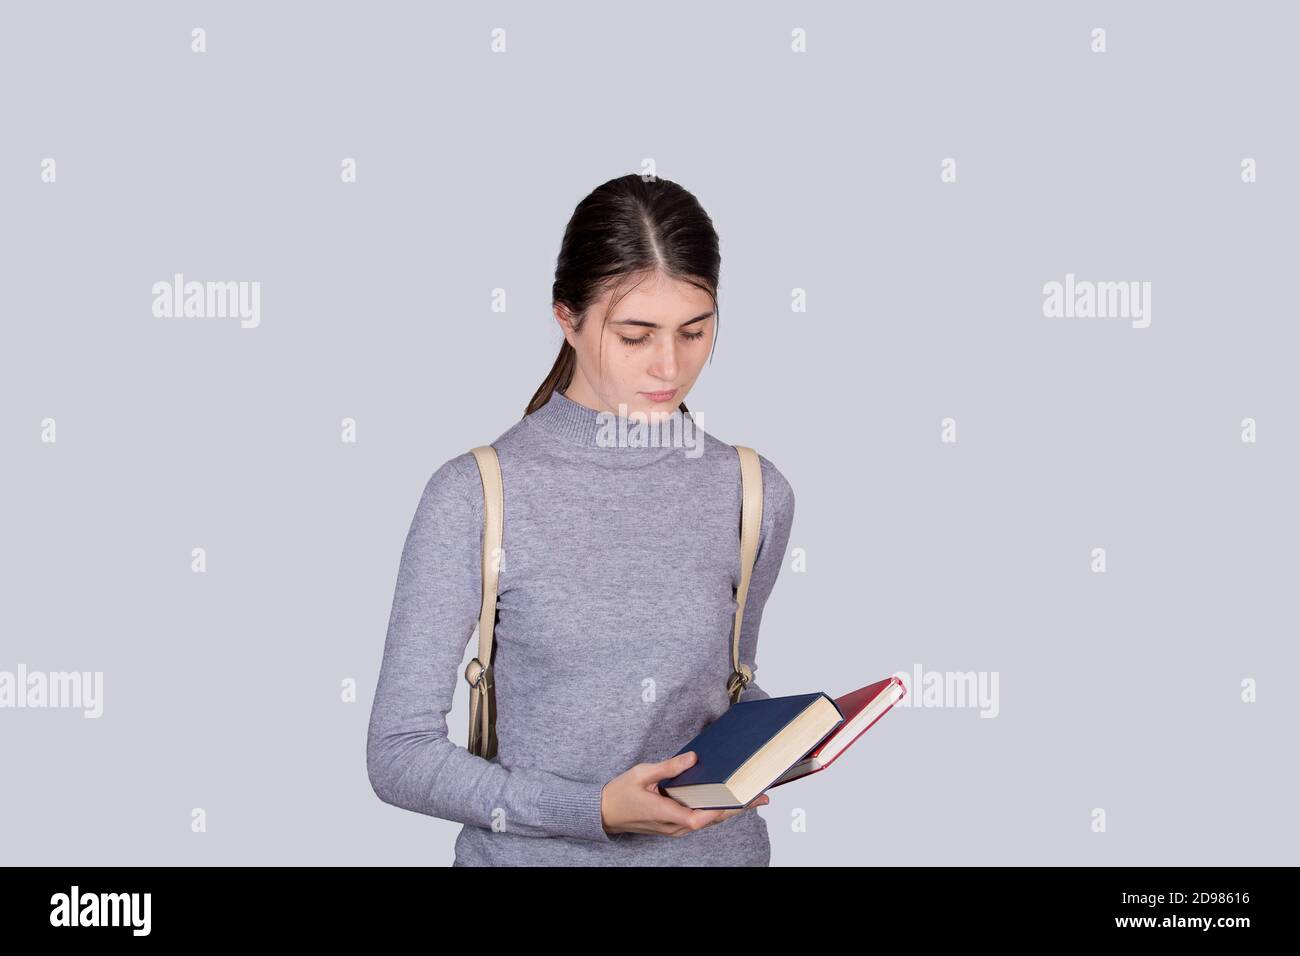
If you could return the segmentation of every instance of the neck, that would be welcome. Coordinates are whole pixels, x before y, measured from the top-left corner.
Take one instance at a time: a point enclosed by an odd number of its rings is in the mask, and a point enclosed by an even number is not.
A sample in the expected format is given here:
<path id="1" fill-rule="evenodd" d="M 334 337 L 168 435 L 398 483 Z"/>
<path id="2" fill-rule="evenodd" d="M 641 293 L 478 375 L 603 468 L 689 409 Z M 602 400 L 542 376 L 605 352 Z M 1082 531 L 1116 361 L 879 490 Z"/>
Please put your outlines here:
<path id="1" fill-rule="evenodd" d="M 658 427 L 645 415 L 634 413 L 630 416 L 621 416 L 615 412 L 596 409 L 575 401 L 557 390 L 548 401 L 525 419 L 544 429 L 555 438 L 568 444 L 593 450 L 608 458 L 653 460 L 674 452 L 685 454 L 702 439 L 702 431 L 689 416 L 684 415 L 679 409 L 669 414 L 654 416 Z"/>

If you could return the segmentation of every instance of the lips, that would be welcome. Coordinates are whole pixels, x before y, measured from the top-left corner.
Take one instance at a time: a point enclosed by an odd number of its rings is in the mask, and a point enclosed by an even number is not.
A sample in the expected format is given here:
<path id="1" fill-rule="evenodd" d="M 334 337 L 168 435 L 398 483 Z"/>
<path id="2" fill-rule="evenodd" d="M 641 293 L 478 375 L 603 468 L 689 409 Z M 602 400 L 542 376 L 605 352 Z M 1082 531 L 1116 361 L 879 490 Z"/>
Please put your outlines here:
<path id="1" fill-rule="evenodd" d="M 642 392 L 642 394 L 654 402 L 665 402 L 670 400 L 676 393 L 676 389 L 657 392 Z"/>

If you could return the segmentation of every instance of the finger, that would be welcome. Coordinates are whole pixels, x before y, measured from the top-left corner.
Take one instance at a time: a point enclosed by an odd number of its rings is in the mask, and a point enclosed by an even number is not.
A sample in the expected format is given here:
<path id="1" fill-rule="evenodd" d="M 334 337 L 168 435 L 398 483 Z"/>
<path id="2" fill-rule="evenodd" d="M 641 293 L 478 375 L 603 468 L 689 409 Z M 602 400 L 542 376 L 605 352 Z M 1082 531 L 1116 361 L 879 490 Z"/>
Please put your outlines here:
<path id="1" fill-rule="evenodd" d="M 760 806 L 766 805 L 771 800 L 765 795 L 760 795 L 743 807 L 731 808 L 722 811 L 719 820 L 731 818 L 750 809 L 754 809 Z"/>
<path id="2" fill-rule="evenodd" d="M 664 811 L 669 815 L 660 819 L 668 819 L 675 823 L 694 828 L 703 828 L 734 816 L 745 811 L 767 803 L 771 801 L 765 794 L 761 794 L 744 807 L 729 808 L 714 810 L 693 810 L 685 808 L 668 798 L 674 805 L 685 812 L 680 814 L 668 809 Z"/>
<path id="3" fill-rule="evenodd" d="M 669 798 L 665 798 L 671 806 L 662 806 L 657 809 L 656 819 L 659 824 L 667 827 L 688 831 L 701 829 L 721 819 L 721 811 L 696 809 L 687 808 Z"/>
<path id="4" fill-rule="evenodd" d="M 757 807 L 765 805 L 771 801 L 764 795 L 760 795 L 742 807 L 727 808 L 724 812 L 726 816 L 732 816 Z"/>
<path id="5" fill-rule="evenodd" d="M 708 812 L 689 808 L 675 799 L 660 792 L 657 787 L 652 784 L 646 787 L 651 802 L 648 806 L 644 819 L 651 821 L 657 826 L 673 828 L 691 827 L 696 814 Z"/>
<path id="6" fill-rule="evenodd" d="M 695 751 L 688 751 L 665 760 L 638 765 L 634 768 L 639 783 L 645 784 L 654 783 L 678 775 L 695 763 Z"/>
<path id="7" fill-rule="evenodd" d="M 707 825 L 713 825 L 724 821 L 744 812 L 748 808 L 733 808 L 721 812 L 720 817 L 716 820 Z"/>
<path id="8" fill-rule="evenodd" d="M 695 810 L 691 825 L 697 829 L 701 829 L 719 822 L 725 819 L 730 815 L 732 811 L 726 810 Z"/>

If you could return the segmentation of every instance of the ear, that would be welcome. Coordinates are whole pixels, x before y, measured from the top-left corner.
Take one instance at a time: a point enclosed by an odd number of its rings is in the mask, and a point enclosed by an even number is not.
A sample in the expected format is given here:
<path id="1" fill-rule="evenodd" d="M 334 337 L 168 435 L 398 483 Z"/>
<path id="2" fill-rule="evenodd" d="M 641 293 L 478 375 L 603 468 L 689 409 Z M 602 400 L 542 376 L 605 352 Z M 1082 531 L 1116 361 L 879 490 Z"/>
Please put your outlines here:
<path id="1" fill-rule="evenodd" d="M 553 311 L 556 319 L 568 343 L 576 350 L 577 346 L 577 331 L 573 329 L 572 315 L 567 308 L 559 304 L 554 304 Z"/>

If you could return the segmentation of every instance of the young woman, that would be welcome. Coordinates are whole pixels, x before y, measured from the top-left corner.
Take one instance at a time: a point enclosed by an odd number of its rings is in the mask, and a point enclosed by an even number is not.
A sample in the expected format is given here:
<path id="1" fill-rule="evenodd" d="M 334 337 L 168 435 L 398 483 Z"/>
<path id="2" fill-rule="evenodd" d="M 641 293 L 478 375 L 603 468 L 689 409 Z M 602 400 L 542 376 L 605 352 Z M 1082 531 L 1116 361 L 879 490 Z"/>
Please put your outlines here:
<path id="1" fill-rule="evenodd" d="M 376 795 L 389 804 L 464 824 L 455 843 L 455 865 L 769 865 L 767 825 L 754 808 L 769 802 L 763 794 L 742 810 L 692 810 L 657 792 L 657 783 L 690 767 L 694 754 L 672 755 L 727 709 L 736 594 L 740 579 L 741 468 L 734 448 L 694 427 L 684 400 L 712 349 L 717 327 L 718 236 L 696 198 L 677 184 L 630 175 L 604 183 L 578 205 L 564 233 L 553 288 L 553 309 L 565 339 L 552 369 L 518 422 L 493 442 L 501 465 L 505 506 L 493 672 L 496 686 L 498 752 L 488 761 L 449 740 L 447 721 L 465 650 L 479 623 L 483 482 L 469 450 L 443 463 L 427 482 L 405 542 L 368 732 L 367 770 Z M 773 464 L 760 454 L 764 498 L 759 544 L 742 623 L 739 658 L 753 671 L 762 612 L 782 565 L 795 507 L 791 486 Z M 647 421 L 660 426 L 656 441 L 631 441 Z M 769 697 L 751 678 L 740 700 Z"/>

